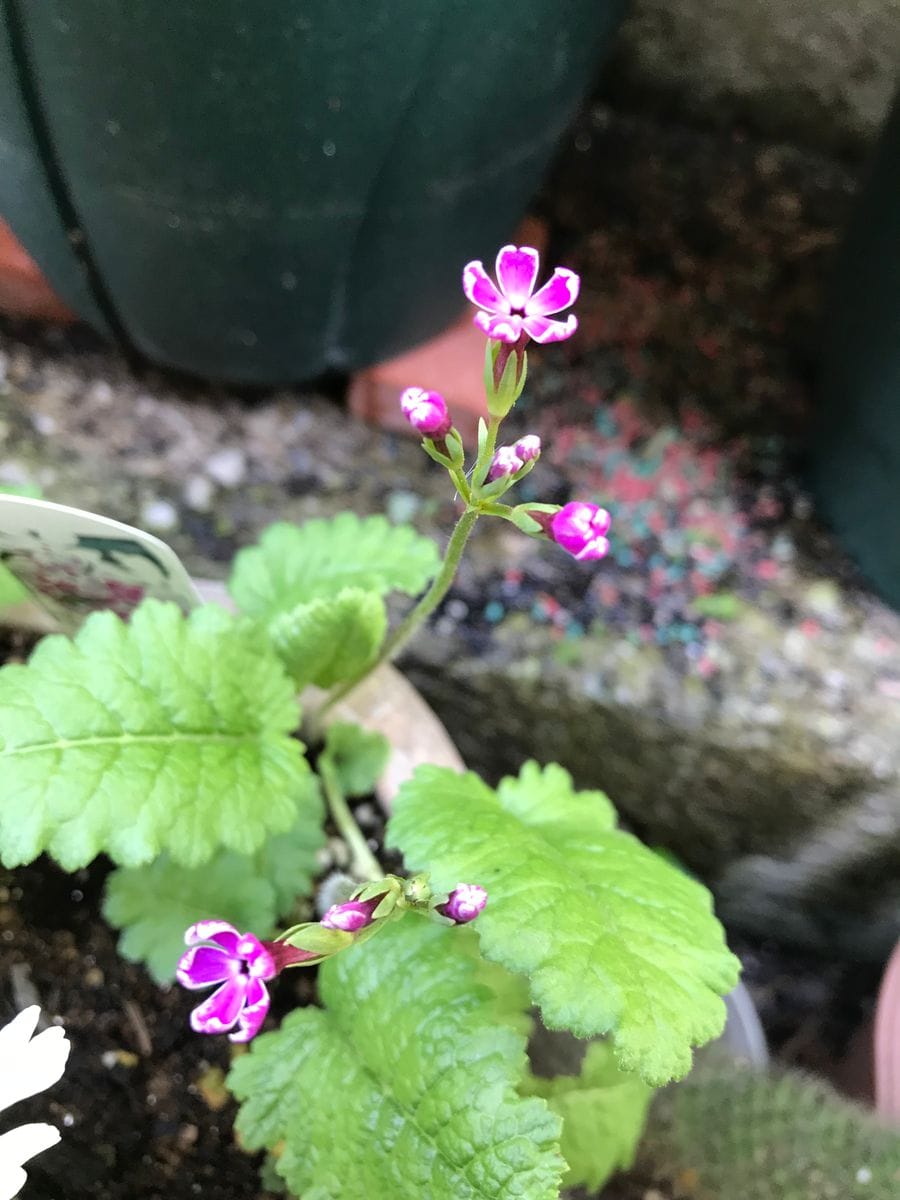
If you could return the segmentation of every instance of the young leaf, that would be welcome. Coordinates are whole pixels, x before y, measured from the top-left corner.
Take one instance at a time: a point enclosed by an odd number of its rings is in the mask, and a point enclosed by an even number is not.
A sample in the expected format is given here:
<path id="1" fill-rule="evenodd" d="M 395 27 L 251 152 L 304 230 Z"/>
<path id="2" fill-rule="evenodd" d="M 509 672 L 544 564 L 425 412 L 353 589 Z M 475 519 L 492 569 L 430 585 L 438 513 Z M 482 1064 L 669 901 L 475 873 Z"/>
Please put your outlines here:
<path id="1" fill-rule="evenodd" d="M 518 779 L 504 779 L 496 793 L 472 774 L 461 776 L 448 769 L 423 766 L 400 791 L 388 829 L 388 843 L 402 849 L 410 867 L 429 869 L 436 889 L 452 888 L 460 879 L 476 881 L 489 890 L 489 902 L 475 925 L 485 957 L 530 977 L 531 994 L 549 1028 L 567 1028 L 582 1038 L 610 1032 L 619 1063 L 655 1086 L 686 1073 L 691 1064 L 691 1046 L 714 1038 L 724 1026 L 725 1009 L 719 996 L 735 986 L 739 963 L 728 951 L 706 890 L 615 826 L 615 812 L 602 792 L 574 792 L 569 774 L 556 765 L 543 770 L 529 762 Z"/>
<path id="2" fill-rule="evenodd" d="M 332 519 L 313 519 L 300 526 L 280 521 L 265 530 L 258 545 L 238 552 L 228 588 L 238 605 L 245 613 L 266 620 L 312 600 L 333 598 L 346 588 L 353 587 L 383 594 L 395 589 L 411 594 L 421 591 L 437 569 L 439 560 L 436 545 L 407 526 L 391 526 L 383 516 L 360 517 L 346 512 Z"/>
<path id="3" fill-rule="evenodd" d="M 297 895 L 309 894 L 316 869 L 316 853 L 326 841 L 322 827 L 323 807 L 316 777 L 310 774 L 304 781 L 299 800 L 300 815 L 292 831 L 271 837 L 256 854 L 248 856 L 222 850 L 200 868 L 181 867 L 164 854 L 149 866 L 115 869 L 107 879 L 104 915 L 111 924 L 123 930 L 118 947 L 126 959 L 144 962 L 155 979 L 161 983 L 172 980 L 179 955 L 184 951 L 184 931 L 199 918 L 220 918 L 264 938 L 274 933 L 278 919 L 287 915 Z"/>
<path id="4" fill-rule="evenodd" d="M 29 594 L 25 586 L 0 562 L 0 609 L 25 601 Z"/>
<path id="5" fill-rule="evenodd" d="M 563 1184 L 570 1188 L 581 1186 L 592 1193 L 598 1191 L 615 1171 L 631 1167 L 643 1129 L 649 1104 L 654 1092 L 636 1075 L 622 1073 L 616 1065 L 608 1042 L 592 1042 L 587 1049 L 580 1074 L 576 1076 L 563 1075 L 550 1079 L 531 1076 L 521 1090 L 524 1094 L 542 1096 L 563 1120 L 561 1150 L 569 1168 Z"/>
<path id="6" fill-rule="evenodd" d="M 318 975 L 324 1010 L 309 1008 L 293 1011 L 278 1032 L 262 1036 L 233 1066 L 228 1083 L 243 1104 L 236 1123 L 244 1146 L 251 1150 L 285 1144 L 277 1167 L 294 1193 L 319 1200 L 365 1197 L 369 1200 L 395 1200 L 401 1196 L 427 1196 L 431 1200 L 494 1200 L 501 1195 L 529 1200 L 555 1200 L 562 1163 L 558 1154 L 559 1122 L 538 1099 L 520 1099 L 515 1091 L 525 1066 L 524 1039 L 498 1023 L 491 995 L 474 982 L 472 961 L 455 944 L 455 931 L 409 916 L 365 945 L 351 948 L 325 964 Z"/>
<path id="7" fill-rule="evenodd" d="M 308 771 L 300 743 L 289 736 L 299 719 L 293 686 L 268 644 L 245 622 L 213 607 L 199 608 L 186 618 L 175 605 L 146 600 L 126 625 L 108 611 L 91 615 L 73 641 L 59 635 L 43 639 L 27 664 L 0 668 L 0 848 L 5 866 L 29 862 L 46 849 L 68 871 L 84 866 L 102 851 L 124 866 L 141 865 L 167 849 L 174 860 L 190 867 L 202 864 L 222 847 L 249 854 L 259 848 L 268 834 L 289 829 L 297 817 L 297 799 Z"/>
<path id="8" fill-rule="evenodd" d="M 223 918 L 242 930 L 249 930 L 263 938 L 273 933 L 275 917 L 275 889 L 259 873 L 253 857 L 226 851 L 217 854 L 201 868 L 186 868 L 175 863 L 165 854 L 146 867 L 115 869 L 107 880 L 104 915 L 111 924 L 123 931 L 119 941 L 119 950 L 127 960 L 144 963 L 156 981 L 162 983 L 173 979 L 178 958 L 184 951 L 184 932 L 198 919 L 212 917 Z"/>
<path id="9" fill-rule="evenodd" d="M 344 679 L 348 679 L 369 666 L 377 656 L 387 630 L 387 614 L 383 600 L 377 593 L 356 588 L 345 588 L 336 597 L 309 601 L 273 618 L 268 627 L 273 646 L 299 689 L 311 683 L 325 689 Z"/>
<path id="10" fill-rule="evenodd" d="M 389 742 L 381 733 L 367 731 L 353 723 L 335 722 L 327 728 L 323 754 L 336 774 L 338 784 L 342 793 L 350 797 L 364 796 L 370 794 L 385 768 L 390 750 Z"/>

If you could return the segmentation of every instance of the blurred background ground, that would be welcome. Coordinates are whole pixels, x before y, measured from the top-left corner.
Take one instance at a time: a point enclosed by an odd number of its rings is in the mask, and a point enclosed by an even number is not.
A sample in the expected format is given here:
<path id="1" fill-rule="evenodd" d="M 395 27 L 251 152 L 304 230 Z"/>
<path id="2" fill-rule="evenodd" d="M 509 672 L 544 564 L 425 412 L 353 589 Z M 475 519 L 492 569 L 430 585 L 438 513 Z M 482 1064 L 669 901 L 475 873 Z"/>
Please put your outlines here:
<path id="1" fill-rule="evenodd" d="M 522 497 L 563 503 L 574 495 L 607 503 L 615 516 L 613 554 L 588 570 L 509 528 L 485 525 L 432 631 L 409 649 L 404 666 L 445 720 L 469 764 L 493 779 L 529 755 L 563 761 L 581 783 L 604 786 L 638 833 L 668 848 L 711 883 L 775 1049 L 788 1062 L 839 1075 L 854 1032 L 870 1012 L 880 964 L 900 930 L 900 619 L 871 593 L 818 519 L 803 484 L 804 446 L 814 418 L 819 322 L 834 256 L 863 168 L 864 151 L 887 102 L 897 3 L 880 0 L 817 26 L 818 5 L 785 4 L 774 26 L 761 22 L 761 6 L 696 2 L 674 10 L 647 0 L 635 6 L 602 89 L 573 126 L 534 210 L 550 223 L 550 259 L 574 266 L 585 278 L 576 340 L 532 354 L 528 392 L 514 425 L 542 434 L 546 450 Z M 223 577 L 232 554 L 270 522 L 340 511 L 383 512 L 442 539 L 455 511 L 442 474 L 411 441 L 352 422 L 342 406 L 344 380 L 279 393 L 241 394 L 136 368 L 85 331 L 0 321 L 0 483 L 37 483 L 47 497 L 138 524 L 169 541 L 196 575 Z M 658 1181 L 636 1177 L 618 1196 L 658 1198 Z"/>

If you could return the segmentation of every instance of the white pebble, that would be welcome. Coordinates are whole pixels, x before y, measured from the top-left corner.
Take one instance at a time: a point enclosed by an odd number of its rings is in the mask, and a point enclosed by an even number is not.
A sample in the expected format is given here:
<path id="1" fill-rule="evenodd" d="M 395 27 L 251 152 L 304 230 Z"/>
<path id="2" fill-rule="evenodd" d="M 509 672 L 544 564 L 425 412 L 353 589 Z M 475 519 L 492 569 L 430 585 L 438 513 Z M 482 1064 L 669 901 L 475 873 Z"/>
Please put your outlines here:
<path id="1" fill-rule="evenodd" d="M 214 488 L 211 480 L 204 475 L 193 475 L 186 481 L 183 491 L 183 496 L 185 504 L 195 511 L 202 512 L 208 511 L 212 505 Z"/>
<path id="2" fill-rule="evenodd" d="M 209 457 L 206 463 L 207 473 L 221 486 L 229 488 L 236 488 L 243 480 L 246 473 L 246 458 L 244 453 L 240 448 L 233 447 L 220 450 Z"/>
<path id="3" fill-rule="evenodd" d="M 141 511 L 141 521 L 143 526 L 151 530 L 166 531 L 174 529 L 178 524 L 178 511 L 172 503 L 163 499 L 157 499 L 145 503 Z"/>

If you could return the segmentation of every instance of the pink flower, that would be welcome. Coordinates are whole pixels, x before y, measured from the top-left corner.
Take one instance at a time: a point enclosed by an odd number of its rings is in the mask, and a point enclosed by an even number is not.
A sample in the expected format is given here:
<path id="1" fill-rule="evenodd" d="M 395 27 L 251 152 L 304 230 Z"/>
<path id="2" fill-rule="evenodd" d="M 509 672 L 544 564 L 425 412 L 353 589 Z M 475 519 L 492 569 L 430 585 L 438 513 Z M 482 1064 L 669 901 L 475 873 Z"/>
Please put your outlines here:
<path id="1" fill-rule="evenodd" d="M 565 504 L 552 518 L 548 531 L 552 540 L 580 561 L 585 561 L 601 559 L 608 553 L 609 543 L 605 535 L 609 530 L 611 519 L 608 512 L 594 504 L 576 501 Z"/>
<path id="2" fill-rule="evenodd" d="M 474 317 L 475 325 L 490 338 L 507 343 L 518 342 L 523 333 L 538 343 L 549 343 L 568 339 L 577 329 L 577 319 L 572 313 L 563 321 L 550 319 L 550 314 L 558 313 L 576 302 L 581 282 L 577 273 L 565 268 L 556 268 L 548 282 L 535 294 L 534 289 L 539 269 L 539 252 L 532 248 L 507 245 L 498 252 L 496 263 L 497 286 L 488 276 L 481 261 L 472 261 L 463 270 L 463 289 L 466 297 L 481 310 Z"/>
<path id="3" fill-rule="evenodd" d="M 218 984 L 218 989 L 192 1011 L 190 1021 L 195 1033 L 219 1034 L 238 1027 L 228 1037 L 233 1042 L 248 1042 L 259 1032 L 269 1008 L 270 1001 L 265 982 L 275 977 L 284 966 L 316 958 L 314 954 L 279 943 L 263 943 L 251 933 L 241 934 L 229 923 L 221 920 L 203 920 L 190 927 L 185 934 L 185 942 L 190 948 L 179 960 L 175 976 L 182 986 L 195 990 Z"/>
<path id="4" fill-rule="evenodd" d="M 487 903 L 488 893 L 484 888 L 478 885 L 460 883 L 450 894 L 447 901 L 442 905 L 437 906 L 437 911 L 453 920 L 458 924 L 465 924 L 475 919 L 483 910 Z"/>
<path id="5" fill-rule="evenodd" d="M 322 926 L 347 932 L 353 933 L 373 923 L 373 912 L 383 898 L 381 895 L 366 901 L 349 901 L 345 903 L 333 905 L 326 911 L 320 922 Z"/>
<path id="6" fill-rule="evenodd" d="M 432 439 L 443 439 L 450 430 L 452 423 L 444 398 L 438 392 L 425 390 L 417 387 L 409 387 L 400 396 L 400 404 L 404 415 L 411 425 L 424 437 Z"/>

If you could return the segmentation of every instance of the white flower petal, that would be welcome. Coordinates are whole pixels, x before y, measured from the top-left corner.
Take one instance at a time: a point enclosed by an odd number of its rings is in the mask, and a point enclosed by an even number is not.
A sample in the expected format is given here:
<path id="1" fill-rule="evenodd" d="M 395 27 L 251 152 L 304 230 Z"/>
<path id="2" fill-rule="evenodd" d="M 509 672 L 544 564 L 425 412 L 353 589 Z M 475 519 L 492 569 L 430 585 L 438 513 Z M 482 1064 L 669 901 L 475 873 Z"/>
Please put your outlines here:
<path id="1" fill-rule="evenodd" d="M 20 1191 L 26 1180 L 26 1175 L 22 1168 L 23 1164 L 36 1155 L 60 1142 L 60 1133 L 54 1126 L 44 1123 L 31 1123 L 19 1127 L 0 1136 L 0 1200 L 11 1200 Z"/>
<path id="2" fill-rule="evenodd" d="M 53 1026 L 43 1031 L 35 1037 L 31 1037 L 39 1015 L 37 1007 L 33 1006 L 21 1013 L 8 1025 L 0 1031 L 0 1112 L 15 1103 L 45 1090 L 57 1082 L 63 1074 L 71 1046 L 62 1027 Z"/>

